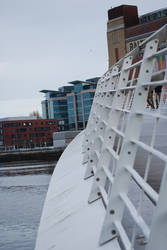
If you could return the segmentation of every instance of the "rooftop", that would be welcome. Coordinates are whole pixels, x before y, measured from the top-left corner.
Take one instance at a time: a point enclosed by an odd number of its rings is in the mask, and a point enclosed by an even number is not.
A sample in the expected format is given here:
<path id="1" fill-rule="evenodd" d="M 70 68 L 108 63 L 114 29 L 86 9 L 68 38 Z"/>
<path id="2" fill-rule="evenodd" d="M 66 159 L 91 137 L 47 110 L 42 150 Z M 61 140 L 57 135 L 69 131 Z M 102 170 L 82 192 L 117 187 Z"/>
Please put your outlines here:
<path id="1" fill-rule="evenodd" d="M 51 92 L 58 93 L 60 91 L 52 90 L 44 90 L 46 89 L 39 91 L 42 93 L 46 93 Z"/>
<path id="2" fill-rule="evenodd" d="M 8 117 L 0 118 L 0 122 L 5 121 L 9 121 L 24 120 L 33 120 L 38 119 L 34 116 L 20 116 L 16 117 Z"/>
<path id="3" fill-rule="evenodd" d="M 75 80 L 68 83 L 71 84 L 75 84 L 73 85 L 78 84 L 85 82 L 80 80 Z"/>
<path id="4" fill-rule="evenodd" d="M 80 83 L 91 85 L 92 84 L 96 84 L 96 82 L 95 81 L 91 81 L 91 79 L 84 81 L 77 80 L 69 82 L 69 84 L 75 84 L 73 85 L 77 84 L 81 84 Z"/>

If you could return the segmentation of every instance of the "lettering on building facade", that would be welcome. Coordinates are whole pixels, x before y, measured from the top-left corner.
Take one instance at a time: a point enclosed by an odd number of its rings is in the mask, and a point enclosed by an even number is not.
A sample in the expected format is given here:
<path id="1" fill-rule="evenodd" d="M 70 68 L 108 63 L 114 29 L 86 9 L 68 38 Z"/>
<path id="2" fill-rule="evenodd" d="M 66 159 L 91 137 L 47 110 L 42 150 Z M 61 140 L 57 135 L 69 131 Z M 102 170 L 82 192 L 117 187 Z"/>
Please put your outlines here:
<path id="1" fill-rule="evenodd" d="M 131 51 L 135 48 L 141 43 L 145 40 L 143 39 L 138 39 L 140 40 L 135 40 L 128 43 L 126 45 L 127 52 Z"/>

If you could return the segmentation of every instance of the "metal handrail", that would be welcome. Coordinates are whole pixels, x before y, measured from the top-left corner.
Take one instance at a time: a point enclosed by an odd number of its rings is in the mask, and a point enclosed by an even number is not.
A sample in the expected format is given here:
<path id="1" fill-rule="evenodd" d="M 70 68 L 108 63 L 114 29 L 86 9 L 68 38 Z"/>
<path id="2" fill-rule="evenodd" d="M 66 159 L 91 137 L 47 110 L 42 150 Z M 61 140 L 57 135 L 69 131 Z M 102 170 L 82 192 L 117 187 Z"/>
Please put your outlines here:
<path id="1" fill-rule="evenodd" d="M 165 233 L 167 230 L 167 221 L 162 218 L 167 214 L 167 205 L 166 201 L 167 185 L 167 152 L 161 152 L 161 148 L 156 147 L 156 139 L 158 135 L 158 127 L 161 122 L 167 122 L 167 113 L 161 112 L 164 107 L 163 100 L 167 85 L 167 68 L 155 73 L 153 70 L 156 56 L 162 56 L 167 54 L 167 49 L 161 49 L 161 44 L 167 37 L 167 24 L 139 45 L 136 49 L 129 53 L 104 74 L 98 83 L 84 138 L 83 147 L 84 156 L 83 162 L 86 166 L 85 179 L 94 176 L 91 191 L 89 197 L 89 204 L 102 197 L 105 205 L 106 213 L 100 235 L 99 244 L 109 244 L 109 240 L 119 237 L 121 244 L 128 250 L 136 249 L 137 228 L 140 228 L 146 240 L 146 249 L 149 250 L 165 250 L 167 241 Z M 153 157 L 159 158 L 165 167 L 160 186 L 160 192 L 155 191 L 148 181 L 148 176 L 151 166 Z M 147 100 L 150 93 L 150 89 L 153 90 L 158 86 L 162 86 L 159 108 L 153 112 L 150 107 L 146 112 Z M 148 225 L 142 216 L 141 210 L 144 196 L 148 197 L 154 205 L 154 214 L 151 225 Z M 138 148 L 140 147 L 147 156 L 147 160 L 145 166 L 144 176 L 142 178 L 134 166 L 138 155 Z M 154 120 L 153 128 L 150 134 L 150 146 L 145 142 L 141 141 L 142 127 L 146 119 Z M 123 218 L 126 208 L 134 219 L 131 240 L 128 236 L 128 229 L 123 226 Z M 139 187 L 139 204 L 134 206 L 128 194 L 129 190 L 129 186 L 132 182 Z M 99 137 L 101 142 L 98 147 L 95 146 Z M 140 56 L 140 61 L 134 63 L 134 61 Z M 106 103 L 110 100 L 110 104 Z M 138 76 L 135 79 L 137 72 Z M 167 136 L 167 131 L 164 135 Z"/>

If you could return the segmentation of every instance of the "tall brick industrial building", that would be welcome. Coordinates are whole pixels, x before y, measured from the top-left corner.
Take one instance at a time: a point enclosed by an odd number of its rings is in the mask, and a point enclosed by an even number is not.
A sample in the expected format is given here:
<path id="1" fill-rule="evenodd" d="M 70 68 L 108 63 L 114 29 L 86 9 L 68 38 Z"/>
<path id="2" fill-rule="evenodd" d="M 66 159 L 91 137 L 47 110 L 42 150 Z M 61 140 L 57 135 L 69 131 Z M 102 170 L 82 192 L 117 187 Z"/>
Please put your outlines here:
<path id="1" fill-rule="evenodd" d="M 167 8 L 162 9 L 149 13 L 145 14 L 141 16 L 138 16 L 138 10 L 136 6 L 126 5 L 122 5 L 118 7 L 112 8 L 108 11 L 107 35 L 108 46 L 109 62 L 109 68 L 128 52 L 133 49 L 141 42 L 155 31 L 157 30 L 167 23 Z M 167 60 L 167 58 L 161 58 L 161 60 Z M 165 46 L 167 43 L 167 41 L 164 41 Z"/>

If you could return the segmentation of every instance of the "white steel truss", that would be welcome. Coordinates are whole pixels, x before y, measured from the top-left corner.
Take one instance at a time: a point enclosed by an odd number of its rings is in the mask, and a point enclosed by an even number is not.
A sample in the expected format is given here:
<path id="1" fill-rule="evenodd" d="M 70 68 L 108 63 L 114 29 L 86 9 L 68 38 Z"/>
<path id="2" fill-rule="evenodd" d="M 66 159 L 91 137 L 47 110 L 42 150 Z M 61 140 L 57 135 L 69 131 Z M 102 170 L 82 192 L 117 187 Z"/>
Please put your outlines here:
<path id="1" fill-rule="evenodd" d="M 106 213 L 99 241 L 100 245 L 107 244 L 111 240 L 118 236 L 121 249 L 130 250 L 135 249 L 158 250 L 167 250 L 167 204 L 166 200 L 167 188 L 167 151 L 161 150 L 161 145 L 157 146 L 158 127 L 162 123 L 167 125 L 167 114 L 164 100 L 167 95 L 167 66 L 156 72 L 153 71 L 156 57 L 167 55 L 167 48 L 162 47 L 163 41 L 167 40 L 167 24 L 164 27 L 148 38 L 135 49 L 124 57 L 102 76 L 98 83 L 89 119 L 85 133 L 83 145 L 83 164 L 86 166 L 85 179 L 93 176 L 93 180 L 88 202 L 91 203 L 100 198 L 102 199 Z M 149 181 L 149 171 L 151 171 L 152 163 L 156 157 L 159 167 L 163 165 L 164 169 L 160 184 L 160 188 L 159 192 L 153 188 Z M 154 212 L 150 226 L 142 216 L 142 209 L 143 201 L 145 196 L 149 198 L 154 206 Z M 159 103 L 159 107 L 153 111 L 147 107 L 147 101 L 149 96 L 158 86 L 162 87 Z M 138 205 L 134 205 L 128 194 L 132 182 L 139 187 L 138 200 Z M 133 219 L 133 229 L 129 237 L 127 229 L 123 224 L 123 218 L 125 214 L 126 209 Z M 146 156 L 143 175 L 141 175 L 135 166 L 140 149 L 143 152 L 140 157 Z M 149 131 L 150 139 L 149 143 L 142 140 L 142 132 L 143 125 L 148 121 L 150 133 Z M 143 242 L 145 248 L 136 248 L 136 240 L 145 237 Z M 143 235 L 138 235 L 139 230 Z M 166 142 L 167 140 L 167 130 L 166 132 Z"/>

